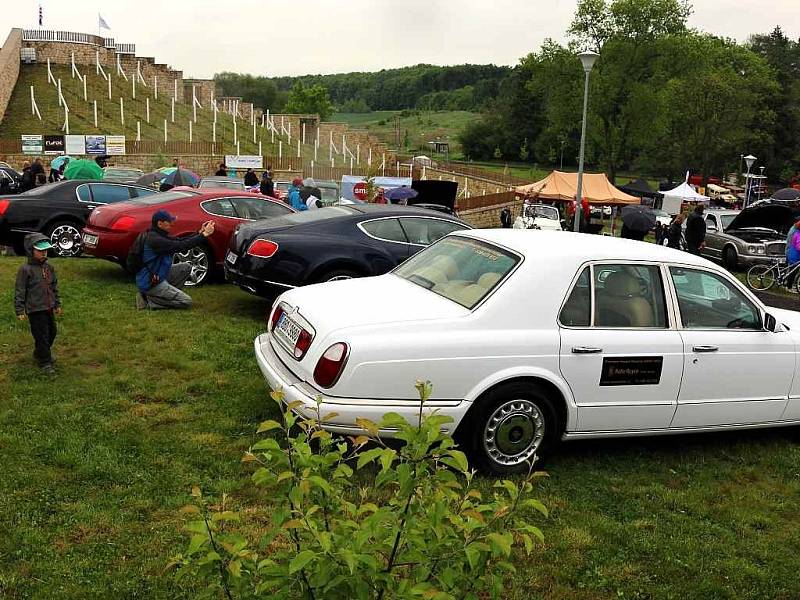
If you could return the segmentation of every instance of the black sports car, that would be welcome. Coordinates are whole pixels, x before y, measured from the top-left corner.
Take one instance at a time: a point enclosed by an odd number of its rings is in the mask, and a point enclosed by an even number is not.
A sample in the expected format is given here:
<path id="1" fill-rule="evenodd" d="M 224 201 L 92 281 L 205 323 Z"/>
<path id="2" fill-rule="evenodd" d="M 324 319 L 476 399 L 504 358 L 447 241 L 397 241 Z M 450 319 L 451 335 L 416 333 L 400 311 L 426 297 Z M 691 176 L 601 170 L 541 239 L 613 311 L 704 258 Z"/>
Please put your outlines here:
<path id="1" fill-rule="evenodd" d="M 49 237 L 54 247 L 54 255 L 65 257 L 80 255 L 83 249 L 81 233 L 92 210 L 98 206 L 158 193 L 154 189 L 140 186 L 101 181 L 71 180 L 43 185 L 11 198 L 0 198 L 0 245 L 11 245 L 17 254 L 24 254 L 23 240 L 26 235 L 33 232 L 39 232 Z"/>
<path id="2" fill-rule="evenodd" d="M 233 234 L 225 263 L 225 278 L 247 292 L 271 298 L 288 289 L 308 284 L 347 278 L 384 274 L 417 252 L 450 232 L 471 228 L 468 224 L 454 217 L 430 210 L 388 205 L 359 204 L 338 206 L 306 211 L 263 221 L 239 225 Z"/>

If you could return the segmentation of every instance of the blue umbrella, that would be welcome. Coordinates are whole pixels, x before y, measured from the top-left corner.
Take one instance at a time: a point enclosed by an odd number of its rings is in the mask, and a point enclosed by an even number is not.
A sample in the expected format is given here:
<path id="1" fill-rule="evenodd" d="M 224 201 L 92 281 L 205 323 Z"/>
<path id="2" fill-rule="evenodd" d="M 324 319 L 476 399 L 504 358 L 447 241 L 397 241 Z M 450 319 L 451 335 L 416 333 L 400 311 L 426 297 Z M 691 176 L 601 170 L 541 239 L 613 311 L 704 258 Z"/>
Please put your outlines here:
<path id="1" fill-rule="evenodd" d="M 418 195 L 417 191 L 407 186 L 401 186 L 389 190 L 384 194 L 385 198 L 393 202 L 414 198 Z"/>
<path id="2" fill-rule="evenodd" d="M 189 186 L 196 187 L 200 180 L 200 176 L 193 172 L 183 168 L 179 168 L 169 174 L 162 180 L 162 184 L 168 184 L 174 186 Z"/>
<path id="3" fill-rule="evenodd" d="M 52 169 L 59 170 L 61 166 L 64 162 L 72 159 L 72 157 L 65 155 L 60 155 L 51 160 L 50 165 Z"/>

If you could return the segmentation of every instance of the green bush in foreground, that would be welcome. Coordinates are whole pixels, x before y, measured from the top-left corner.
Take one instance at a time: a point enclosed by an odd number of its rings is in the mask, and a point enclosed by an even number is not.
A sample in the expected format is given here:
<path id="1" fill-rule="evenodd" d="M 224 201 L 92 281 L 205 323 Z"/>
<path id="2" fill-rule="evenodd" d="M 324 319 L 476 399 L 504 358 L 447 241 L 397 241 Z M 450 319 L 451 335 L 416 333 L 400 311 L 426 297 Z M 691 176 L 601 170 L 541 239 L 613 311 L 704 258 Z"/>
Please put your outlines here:
<path id="1" fill-rule="evenodd" d="M 208 581 L 210 593 L 232 597 L 309 598 L 427 598 L 434 599 L 500 597 L 505 576 L 515 570 L 510 561 L 513 546 L 522 545 L 529 554 L 542 533 L 522 515 L 532 509 L 545 516 L 548 510 L 537 500 L 525 497 L 533 490 L 533 479 L 543 474 L 532 471 L 519 484 L 508 480 L 498 481 L 490 499 L 473 487 L 474 476 L 464 455 L 440 428 L 452 419 L 438 414 L 424 414 L 421 405 L 418 424 L 412 426 L 396 413 L 387 413 L 379 424 L 360 419 L 359 424 L 368 434 L 345 440 L 322 429 L 322 424 L 336 416 L 319 414 L 308 420 L 293 415 L 293 404 L 287 405 L 282 424 L 272 420 L 261 423 L 258 432 L 282 431 L 285 445 L 270 436 L 254 444 L 243 460 L 259 464 L 251 479 L 270 500 L 271 523 L 255 544 L 236 531 L 240 515 L 226 508 L 226 497 L 215 507 L 204 501 L 198 487 L 192 490 L 200 502 L 183 510 L 199 517 L 185 525 L 191 537 L 186 554 L 177 557 L 169 564 L 178 568 L 178 575 Z M 379 428 L 395 428 L 402 446 L 388 447 L 377 436 Z M 416 383 L 423 405 L 431 393 L 431 382 Z M 283 408 L 283 394 L 279 390 L 270 395 Z M 364 473 L 356 477 L 351 464 Z"/>

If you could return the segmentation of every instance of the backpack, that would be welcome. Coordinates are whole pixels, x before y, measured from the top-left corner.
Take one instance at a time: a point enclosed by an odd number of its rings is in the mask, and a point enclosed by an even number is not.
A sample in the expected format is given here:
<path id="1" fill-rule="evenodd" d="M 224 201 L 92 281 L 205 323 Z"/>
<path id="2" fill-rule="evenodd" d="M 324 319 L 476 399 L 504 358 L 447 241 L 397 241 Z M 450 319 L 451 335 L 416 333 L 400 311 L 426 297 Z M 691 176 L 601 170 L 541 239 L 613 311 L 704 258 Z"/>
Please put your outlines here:
<path id="1" fill-rule="evenodd" d="M 136 275 L 145 265 L 143 258 L 145 241 L 147 236 L 147 230 L 138 234 L 129 250 L 126 261 L 126 268 L 130 274 Z"/>

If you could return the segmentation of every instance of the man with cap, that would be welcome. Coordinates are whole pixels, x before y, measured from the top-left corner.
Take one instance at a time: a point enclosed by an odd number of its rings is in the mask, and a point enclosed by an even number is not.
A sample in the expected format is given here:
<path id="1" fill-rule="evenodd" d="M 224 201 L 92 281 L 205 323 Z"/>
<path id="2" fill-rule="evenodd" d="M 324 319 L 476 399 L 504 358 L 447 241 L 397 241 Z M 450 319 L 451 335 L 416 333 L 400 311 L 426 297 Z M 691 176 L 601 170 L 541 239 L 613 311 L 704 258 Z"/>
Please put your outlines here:
<path id="1" fill-rule="evenodd" d="M 44 235 L 37 233 L 26 236 L 24 243 L 28 261 L 21 265 L 17 273 L 14 299 L 17 318 L 21 321 L 28 320 L 35 345 L 34 357 L 43 373 L 51 375 L 55 373 L 51 351 L 57 332 L 54 315 L 60 315 L 62 311 L 55 270 L 47 262 L 48 252 L 53 246 Z"/>
<path id="2" fill-rule="evenodd" d="M 173 255 L 178 252 L 183 252 L 197 246 L 202 246 L 206 238 L 213 234 L 215 227 L 213 221 L 207 221 L 202 225 L 197 234 L 187 238 L 171 238 L 169 233 L 176 218 L 165 210 L 159 210 L 152 215 L 152 228 L 143 235 L 141 256 L 142 268 L 136 273 L 136 282 L 139 292 L 136 298 L 136 306 L 140 309 L 190 308 L 192 303 L 191 297 L 186 294 L 182 290 L 191 272 L 191 265 L 185 263 L 173 264 Z"/>
<path id="3" fill-rule="evenodd" d="M 300 211 L 308 210 L 307 206 L 300 196 L 300 189 L 304 182 L 298 177 L 293 179 L 292 184 L 289 188 L 287 198 L 288 198 L 288 202 L 295 210 Z"/>

